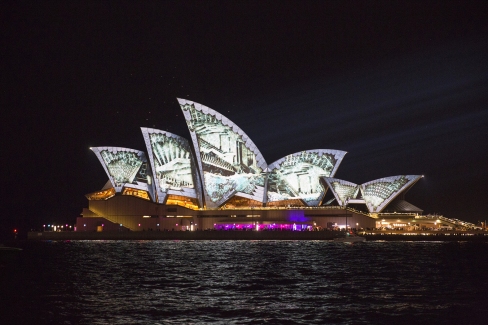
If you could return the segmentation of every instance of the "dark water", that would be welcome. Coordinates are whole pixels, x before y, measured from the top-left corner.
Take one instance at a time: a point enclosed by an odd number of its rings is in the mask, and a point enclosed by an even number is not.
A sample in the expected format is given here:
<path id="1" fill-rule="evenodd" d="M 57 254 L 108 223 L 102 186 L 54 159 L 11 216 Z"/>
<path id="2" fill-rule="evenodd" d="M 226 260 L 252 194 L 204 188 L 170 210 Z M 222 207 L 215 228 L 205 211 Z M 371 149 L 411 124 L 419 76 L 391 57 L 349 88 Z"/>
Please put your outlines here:
<path id="1" fill-rule="evenodd" d="M 1 311 L 0 324 L 488 324 L 488 243 L 448 242 L 373 242 L 349 244 L 324 241 L 78 241 L 29 243 L 17 261 L 1 269 Z"/>

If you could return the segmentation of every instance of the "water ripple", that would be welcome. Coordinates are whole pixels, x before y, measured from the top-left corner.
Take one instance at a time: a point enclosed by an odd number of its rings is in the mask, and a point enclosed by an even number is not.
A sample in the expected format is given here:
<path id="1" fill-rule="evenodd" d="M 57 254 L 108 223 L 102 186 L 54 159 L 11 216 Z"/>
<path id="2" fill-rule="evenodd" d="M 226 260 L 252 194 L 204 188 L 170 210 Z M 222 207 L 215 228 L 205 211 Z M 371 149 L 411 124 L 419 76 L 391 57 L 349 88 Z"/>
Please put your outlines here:
<path id="1" fill-rule="evenodd" d="M 353 244 L 336 243 L 327 241 L 76 241 L 30 243 L 24 250 L 19 262 L 2 270 L 2 296 L 9 297 L 3 324 L 35 323 L 40 324 L 393 324 L 484 324 L 482 316 L 488 302 L 488 245 L 483 243 L 403 242 L 372 242 Z"/>

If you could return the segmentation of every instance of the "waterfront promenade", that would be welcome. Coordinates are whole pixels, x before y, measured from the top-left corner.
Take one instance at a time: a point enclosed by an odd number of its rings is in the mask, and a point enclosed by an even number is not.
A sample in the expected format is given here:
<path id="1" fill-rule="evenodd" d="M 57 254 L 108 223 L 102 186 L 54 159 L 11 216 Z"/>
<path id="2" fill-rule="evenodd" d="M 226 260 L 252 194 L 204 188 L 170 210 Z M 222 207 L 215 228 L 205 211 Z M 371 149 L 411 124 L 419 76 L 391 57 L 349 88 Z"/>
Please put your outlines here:
<path id="1" fill-rule="evenodd" d="M 142 231 L 134 232 L 130 231 L 120 232 L 67 232 L 28 232 L 28 240 L 330 240 L 341 235 L 341 232 L 335 231 Z M 483 231 L 395 231 L 373 230 L 358 233 L 370 240 L 385 240 L 392 241 L 396 240 L 413 241 L 488 241 L 488 232 Z"/>

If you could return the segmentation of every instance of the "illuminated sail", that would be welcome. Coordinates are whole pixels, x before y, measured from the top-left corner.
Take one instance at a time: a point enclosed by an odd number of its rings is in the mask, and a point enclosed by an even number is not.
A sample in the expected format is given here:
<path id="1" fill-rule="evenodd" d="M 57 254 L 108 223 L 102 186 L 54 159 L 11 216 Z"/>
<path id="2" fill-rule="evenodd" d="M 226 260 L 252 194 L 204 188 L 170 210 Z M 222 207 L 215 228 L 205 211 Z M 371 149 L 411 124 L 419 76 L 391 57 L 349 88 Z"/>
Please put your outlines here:
<path id="1" fill-rule="evenodd" d="M 337 170 L 346 152 L 342 151 L 325 149 L 318 149 L 316 150 L 309 150 L 295 153 L 280 159 L 269 165 L 268 169 L 267 198 L 267 202 L 286 202 L 292 200 L 300 200 L 306 206 L 319 206 L 325 194 L 325 189 L 320 180 L 321 177 L 326 177 L 333 176 Z"/>
<path id="2" fill-rule="evenodd" d="M 359 191 L 359 185 L 343 180 L 335 178 L 325 177 L 323 179 L 331 190 L 336 200 L 340 206 L 346 205 L 352 198 L 352 200 L 356 199 Z"/>
<path id="3" fill-rule="evenodd" d="M 221 114 L 203 105 L 183 99 L 178 99 L 187 123 L 193 142 L 204 191 L 206 206 L 210 208 L 217 208 L 234 196 L 238 196 L 260 203 L 264 202 L 265 175 L 266 163 L 262 155 L 252 141 L 238 126 Z"/>
<path id="4" fill-rule="evenodd" d="M 196 174 L 195 164 L 188 141 L 181 137 L 171 133 L 160 130 L 149 128 L 141 128 L 148 152 L 157 195 L 157 199 L 159 203 L 165 203 L 169 195 L 174 195 L 196 199 L 199 207 L 203 207 L 200 189 L 201 187 L 199 178 Z"/>
<path id="5" fill-rule="evenodd" d="M 402 192 L 417 182 L 422 176 L 420 175 L 400 175 L 398 176 L 394 176 L 377 179 L 360 185 L 360 189 L 369 211 L 377 213 L 381 212 L 388 204 Z"/>
<path id="6" fill-rule="evenodd" d="M 132 195 L 133 192 L 135 196 L 154 199 L 154 193 L 148 163 L 144 152 L 132 149 L 116 147 L 95 147 L 91 149 L 96 155 L 106 172 L 112 185 L 116 192 L 131 193 L 126 195 Z M 147 192 L 149 193 L 149 196 L 142 194 L 136 191 L 122 191 L 123 188 L 130 188 Z"/>

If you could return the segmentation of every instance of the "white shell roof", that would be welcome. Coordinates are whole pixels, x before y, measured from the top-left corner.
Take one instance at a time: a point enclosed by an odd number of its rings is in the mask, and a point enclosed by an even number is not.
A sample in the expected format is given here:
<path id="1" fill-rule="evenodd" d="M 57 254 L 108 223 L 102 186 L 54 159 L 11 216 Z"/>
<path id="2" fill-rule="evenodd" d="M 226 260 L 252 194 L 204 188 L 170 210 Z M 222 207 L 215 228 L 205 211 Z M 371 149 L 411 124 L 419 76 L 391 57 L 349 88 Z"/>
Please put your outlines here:
<path id="1" fill-rule="evenodd" d="M 386 177 L 367 182 L 360 185 L 360 189 L 369 211 L 379 213 L 394 199 L 401 193 L 417 182 L 423 175 L 399 175 L 395 176 Z"/>
<path id="2" fill-rule="evenodd" d="M 173 138 L 184 144 L 190 155 L 193 167 L 195 168 L 195 163 L 191 149 L 188 140 L 178 135 L 165 131 L 157 129 L 151 128 L 141 127 L 141 131 L 144 139 L 149 156 L 151 167 L 153 179 L 156 180 L 157 178 L 155 165 L 154 160 L 154 155 L 149 134 L 161 134 L 169 138 Z M 158 194 L 158 200 L 160 204 L 165 201 L 167 194 L 175 194 L 183 196 L 188 196 L 194 198 L 196 197 L 199 201 L 199 205 L 202 206 L 202 200 L 200 191 L 201 185 L 200 179 L 196 173 L 196 169 L 194 172 L 193 176 L 195 184 L 195 188 L 185 188 L 177 192 L 170 190 L 164 194 L 156 184 L 154 185 Z"/>
<path id="3" fill-rule="evenodd" d="M 257 147 L 254 143 L 244 131 L 229 119 L 223 115 L 212 109 L 204 105 L 191 101 L 184 99 L 177 98 L 180 105 L 186 105 L 184 104 L 194 105 L 195 109 L 204 113 L 214 116 L 225 125 L 227 125 L 231 127 L 233 131 L 242 136 L 242 137 L 246 144 L 253 152 L 256 156 L 256 161 L 258 162 L 258 166 L 263 170 L 265 170 L 267 166 L 266 162 L 263 156 Z M 184 115 L 187 121 L 191 120 L 190 112 L 183 110 Z"/>
<path id="4" fill-rule="evenodd" d="M 292 155 L 294 156 L 298 156 L 302 154 L 303 152 L 310 153 L 317 153 L 320 157 L 324 154 L 329 154 L 334 155 L 334 158 L 337 159 L 337 163 L 335 165 L 333 170 L 332 171 L 330 176 L 334 176 L 339 166 L 347 152 L 333 149 L 313 149 L 309 150 L 305 150 L 294 153 L 281 158 L 272 163 L 268 165 L 268 169 L 267 170 L 271 172 L 275 169 L 280 167 L 280 164 L 284 162 L 288 156 Z"/>
<path id="5" fill-rule="evenodd" d="M 335 178 L 329 177 L 323 177 L 323 179 L 331 190 L 339 205 L 343 205 L 350 199 L 355 199 L 358 193 L 359 189 L 359 185 L 351 182 Z M 336 181 L 339 185 L 339 187 L 333 186 Z"/>
<path id="6" fill-rule="evenodd" d="M 142 151 L 128 148 L 121 147 L 105 146 L 100 147 L 89 147 L 95 154 L 99 160 L 103 167 L 108 177 L 110 182 L 117 192 L 121 192 L 122 188 L 126 185 L 125 184 L 121 186 L 116 186 L 116 183 L 109 171 L 105 161 L 101 155 L 101 152 L 106 150 L 112 153 L 123 152 L 132 152 L 136 154 L 141 160 L 141 162 L 147 162 L 146 154 Z M 142 189 L 146 190 L 151 192 L 147 184 L 142 184 Z M 126 183 L 128 187 L 139 188 L 131 184 Z"/>

